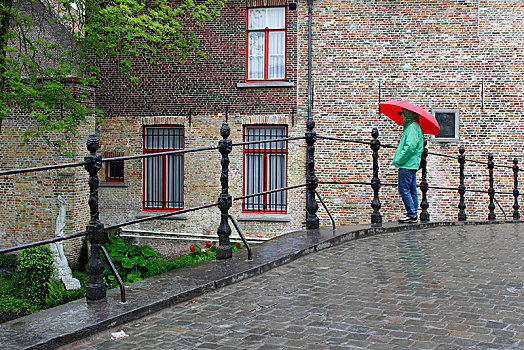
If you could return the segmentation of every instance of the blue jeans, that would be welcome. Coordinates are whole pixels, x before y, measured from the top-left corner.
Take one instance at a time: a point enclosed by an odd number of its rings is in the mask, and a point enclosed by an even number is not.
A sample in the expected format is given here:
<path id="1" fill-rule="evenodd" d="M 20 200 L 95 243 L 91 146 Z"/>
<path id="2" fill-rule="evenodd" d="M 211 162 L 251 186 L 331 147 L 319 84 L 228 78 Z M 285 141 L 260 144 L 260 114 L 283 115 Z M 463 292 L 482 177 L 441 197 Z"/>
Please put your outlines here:
<path id="1" fill-rule="evenodd" d="M 400 168 L 398 172 L 398 190 L 400 195 L 402 199 L 407 212 L 407 216 L 412 217 L 417 217 L 418 203 L 417 189 L 416 176 L 416 170 Z"/>

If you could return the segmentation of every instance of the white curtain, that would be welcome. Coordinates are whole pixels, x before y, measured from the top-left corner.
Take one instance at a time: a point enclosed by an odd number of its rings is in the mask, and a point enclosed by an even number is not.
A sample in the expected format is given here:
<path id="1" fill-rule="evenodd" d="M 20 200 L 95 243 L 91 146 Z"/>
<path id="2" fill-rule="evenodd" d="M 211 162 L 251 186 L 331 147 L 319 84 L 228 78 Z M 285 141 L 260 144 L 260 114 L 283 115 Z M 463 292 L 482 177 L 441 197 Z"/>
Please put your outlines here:
<path id="1" fill-rule="evenodd" d="M 278 31 L 276 32 L 269 32 L 269 47 L 268 78 L 270 79 L 281 79 L 285 78 L 285 31 Z"/>
<path id="2" fill-rule="evenodd" d="M 162 188 L 163 180 L 162 161 L 162 157 L 147 158 L 145 160 L 145 207 L 157 208 L 162 207 Z"/>
<path id="3" fill-rule="evenodd" d="M 264 60 L 265 42 L 264 38 L 265 34 L 262 32 L 253 32 L 249 33 L 249 37 L 248 74 L 248 79 L 264 79 Z"/>
<path id="4" fill-rule="evenodd" d="M 176 155 L 160 156 L 145 159 L 144 192 L 145 207 L 150 208 L 179 208 L 183 206 L 183 155 L 175 154 Z M 184 141 L 183 128 L 179 127 L 171 127 L 167 128 L 157 127 L 148 127 L 145 129 L 144 142 L 146 152 L 159 152 L 171 150 L 183 149 Z"/>
<path id="5" fill-rule="evenodd" d="M 265 56 L 267 53 L 268 65 L 267 79 L 281 79 L 285 78 L 285 31 L 269 31 L 269 42 L 268 48 L 265 47 L 266 37 L 266 31 L 259 32 L 249 32 L 248 39 L 248 79 L 257 80 L 265 79 Z M 248 30 L 264 30 L 285 29 L 285 8 L 265 8 L 261 9 L 249 9 Z"/>
<path id="6" fill-rule="evenodd" d="M 166 175 L 168 180 L 166 183 L 166 206 L 170 208 L 178 208 L 182 207 L 183 201 L 183 160 L 182 155 L 170 155 L 166 157 L 167 162 L 166 165 Z"/>
<path id="7" fill-rule="evenodd" d="M 267 171 L 268 173 L 267 177 L 268 179 L 268 190 L 273 190 L 285 187 L 285 155 L 269 155 L 268 167 Z M 283 210 L 285 202 L 285 191 L 281 191 L 277 192 L 271 193 L 270 192 L 268 200 L 268 206 L 269 210 Z"/>

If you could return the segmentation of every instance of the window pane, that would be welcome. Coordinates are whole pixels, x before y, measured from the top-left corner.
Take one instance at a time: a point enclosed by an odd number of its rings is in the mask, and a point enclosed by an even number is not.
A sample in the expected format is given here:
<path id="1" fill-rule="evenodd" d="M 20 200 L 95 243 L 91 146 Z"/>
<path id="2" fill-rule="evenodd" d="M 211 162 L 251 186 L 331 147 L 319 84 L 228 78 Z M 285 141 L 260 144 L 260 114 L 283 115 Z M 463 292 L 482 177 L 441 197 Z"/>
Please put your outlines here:
<path id="1" fill-rule="evenodd" d="M 173 208 L 183 208 L 183 155 L 179 154 L 148 158 L 144 160 L 145 169 L 144 172 L 144 208 L 150 208 L 166 209 Z M 181 127 L 146 127 L 144 131 L 144 143 L 145 153 L 159 152 L 172 150 L 183 149 L 184 143 L 184 129 Z"/>
<path id="2" fill-rule="evenodd" d="M 146 158 L 145 161 L 146 166 L 145 183 L 145 206 L 155 208 L 162 208 L 162 192 L 163 176 L 162 157 L 154 157 L 152 158 Z"/>
<path id="3" fill-rule="evenodd" d="M 113 161 L 107 163 L 108 170 L 107 173 L 109 179 L 112 180 L 123 180 L 124 176 L 124 161 Z"/>
<path id="4" fill-rule="evenodd" d="M 281 31 L 277 32 L 269 32 L 269 65 L 268 67 L 269 79 L 281 79 L 285 78 L 285 32 Z"/>
<path id="5" fill-rule="evenodd" d="M 435 117 L 440 127 L 439 136 L 437 137 L 444 138 L 453 138 L 457 137 L 455 134 L 455 113 L 453 112 L 445 113 L 447 112 L 436 112 Z"/>
<path id="6" fill-rule="evenodd" d="M 266 9 L 250 9 L 249 12 L 249 25 L 248 29 L 250 30 L 263 29 L 266 27 Z"/>
<path id="7" fill-rule="evenodd" d="M 183 190 L 183 159 L 181 155 L 170 155 L 166 157 L 167 161 L 166 168 L 166 175 L 168 180 L 166 183 L 166 207 L 171 208 L 179 208 L 183 207 L 183 200 L 182 196 Z"/>
<path id="8" fill-rule="evenodd" d="M 263 155 L 257 155 L 247 154 L 245 158 L 246 163 L 245 170 L 244 178 L 245 190 L 245 194 L 248 195 L 263 192 Z M 245 203 L 245 208 L 251 210 L 263 210 L 263 196 L 257 196 L 255 197 L 246 198 Z"/>
<path id="9" fill-rule="evenodd" d="M 285 173 L 286 175 L 285 166 L 285 155 L 269 155 L 268 164 L 267 174 L 268 182 L 268 190 L 272 190 L 281 188 L 285 187 Z M 285 210 L 285 191 L 281 191 L 277 192 L 268 194 L 268 209 L 273 211 L 278 210 L 278 211 Z"/>
<path id="10" fill-rule="evenodd" d="M 267 11 L 267 27 L 270 29 L 278 29 L 285 28 L 285 8 L 268 8 Z"/>
<path id="11" fill-rule="evenodd" d="M 248 79 L 264 79 L 264 43 L 265 45 L 264 37 L 264 33 L 257 32 L 253 33 L 249 33 L 249 45 L 248 68 Z"/>
<path id="12" fill-rule="evenodd" d="M 252 142 L 257 141 L 268 140 L 281 139 L 286 137 L 285 131 L 285 127 L 250 127 L 245 129 L 245 142 Z M 251 149 L 281 149 L 286 148 L 286 141 L 280 141 L 276 142 L 272 142 L 247 145 L 246 148 Z"/>

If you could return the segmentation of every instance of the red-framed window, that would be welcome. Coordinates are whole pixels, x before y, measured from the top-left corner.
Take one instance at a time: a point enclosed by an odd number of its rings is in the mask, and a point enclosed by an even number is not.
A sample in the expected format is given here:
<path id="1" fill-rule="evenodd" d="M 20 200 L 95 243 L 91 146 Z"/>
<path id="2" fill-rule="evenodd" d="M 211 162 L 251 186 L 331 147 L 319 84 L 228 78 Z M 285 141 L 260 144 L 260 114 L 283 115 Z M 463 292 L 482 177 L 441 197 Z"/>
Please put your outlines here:
<path id="1" fill-rule="evenodd" d="M 264 8 L 249 8 L 247 15 L 247 38 L 246 63 L 247 67 L 246 72 L 246 81 L 285 81 L 286 77 L 286 7 L 266 7 Z"/>
<path id="2" fill-rule="evenodd" d="M 183 183 L 184 185 L 183 173 L 184 163 L 183 154 L 174 154 L 151 157 L 144 159 L 143 185 L 143 210 L 165 210 L 180 209 L 184 207 L 183 196 Z M 146 126 L 143 130 L 143 141 L 144 153 L 154 153 L 184 149 L 184 131 L 183 127 L 173 126 Z"/>
<path id="3" fill-rule="evenodd" d="M 244 167 L 243 191 L 244 195 L 249 195 L 277 189 L 286 187 L 287 181 L 287 141 L 275 141 L 273 142 L 245 145 L 243 149 Z M 285 190 L 252 197 L 244 199 L 243 206 L 243 212 L 272 213 L 287 213 L 287 195 Z M 243 138 L 245 142 L 282 139 L 287 137 L 287 130 L 286 126 L 265 126 L 245 126 Z"/>
<path id="4" fill-rule="evenodd" d="M 106 162 L 105 171 L 106 169 L 106 182 L 124 182 L 124 160 L 116 160 L 114 161 Z M 109 151 L 104 153 L 104 158 L 113 158 L 125 156 L 123 152 L 113 151 L 111 152 Z"/>

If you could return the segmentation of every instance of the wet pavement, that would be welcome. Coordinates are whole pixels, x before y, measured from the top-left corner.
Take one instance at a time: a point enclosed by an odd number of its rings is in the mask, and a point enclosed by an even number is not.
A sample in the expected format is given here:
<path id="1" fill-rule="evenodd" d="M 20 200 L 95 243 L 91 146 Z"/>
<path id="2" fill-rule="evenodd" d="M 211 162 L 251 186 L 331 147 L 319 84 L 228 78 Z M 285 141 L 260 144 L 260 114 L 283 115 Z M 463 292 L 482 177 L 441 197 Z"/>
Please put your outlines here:
<path id="1" fill-rule="evenodd" d="M 372 235 L 355 240 L 348 236 L 326 243 L 318 238 L 314 249 L 295 250 L 294 257 L 260 269 L 260 273 L 232 284 L 224 283 L 153 313 L 64 346 L 61 349 L 354 349 L 465 349 L 524 349 L 524 226 L 518 222 L 492 225 L 472 225 L 391 227 L 382 234 Z M 149 294 L 161 293 L 161 289 L 151 288 Z M 110 335 L 121 331 L 127 336 L 119 337 Z M 291 244 L 292 240 L 283 240 L 279 243 Z"/>

